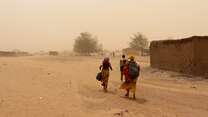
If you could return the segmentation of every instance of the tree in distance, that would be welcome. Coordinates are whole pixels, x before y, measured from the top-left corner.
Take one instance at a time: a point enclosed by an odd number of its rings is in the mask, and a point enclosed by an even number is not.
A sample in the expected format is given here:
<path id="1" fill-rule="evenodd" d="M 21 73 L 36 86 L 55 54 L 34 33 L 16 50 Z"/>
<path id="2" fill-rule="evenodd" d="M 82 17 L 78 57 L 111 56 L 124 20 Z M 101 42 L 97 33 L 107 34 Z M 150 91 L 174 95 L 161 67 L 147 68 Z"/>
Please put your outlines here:
<path id="1" fill-rule="evenodd" d="M 131 38 L 131 42 L 129 44 L 130 48 L 133 48 L 134 49 L 143 51 L 144 49 L 148 48 L 149 43 L 148 38 L 147 38 L 141 33 L 138 32 L 134 34 Z"/>
<path id="2" fill-rule="evenodd" d="M 84 55 L 90 55 L 91 53 L 95 53 L 99 52 L 103 50 L 102 48 L 102 44 L 98 44 L 98 41 L 96 37 L 92 36 L 93 35 L 88 32 L 83 32 L 75 39 L 74 48 L 74 52 Z"/>

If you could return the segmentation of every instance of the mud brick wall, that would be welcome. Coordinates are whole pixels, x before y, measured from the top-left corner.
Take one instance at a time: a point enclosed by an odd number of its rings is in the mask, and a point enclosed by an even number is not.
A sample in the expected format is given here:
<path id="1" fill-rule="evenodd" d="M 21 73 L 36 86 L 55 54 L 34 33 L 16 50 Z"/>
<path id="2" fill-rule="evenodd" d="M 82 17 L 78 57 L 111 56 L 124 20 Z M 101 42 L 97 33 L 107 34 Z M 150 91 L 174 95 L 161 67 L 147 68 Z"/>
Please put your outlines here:
<path id="1" fill-rule="evenodd" d="M 203 75 L 208 73 L 208 37 L 202 37 L 194 36 L 196 37 L 185 38 L 187 39 L 175 40 L 171 40 L 155 41 L 151 42 L 150 49 L 150 55 L 151 65 L 153 68 L 157 68 L 169 70 L 186 73 L 199 75 Z"/>
<path id="2" fill-rule="evenodd" d="M 194 73 L 198 75 L 204 75 L 208 76 L 208 37 L 206 38 L 195 38 L 194 41 L 194 58 L 195 62 Z"/>

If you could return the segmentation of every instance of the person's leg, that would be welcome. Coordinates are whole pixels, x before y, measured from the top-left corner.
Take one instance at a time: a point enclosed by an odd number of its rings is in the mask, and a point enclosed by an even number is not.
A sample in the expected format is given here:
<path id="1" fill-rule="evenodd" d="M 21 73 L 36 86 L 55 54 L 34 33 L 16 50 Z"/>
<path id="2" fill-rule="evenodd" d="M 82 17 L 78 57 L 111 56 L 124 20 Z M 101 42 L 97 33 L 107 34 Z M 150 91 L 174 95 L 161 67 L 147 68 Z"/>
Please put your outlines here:
<path id="1" fill-rule="evenodd" d="M 104 82 L 103 87 L 104 92 L 106 89 L 106 84 Z"/>
<path id="2" fill-rule="evenodd" d="M 109 71 L 106 71 L 105 74 L 104 83 L 103 87 L 105 92 L 107 92 L 108 84 L 109 75 Z"/>
<path id="3" fill-rule="evenodd" d="M 102 76 L 101 81 L 102 84 L 101 84 L 104 88 L 104 84 L 105 76 L 103 69 L 101 72 Z"/>
<path id="4" fill-rule="evenodd" d="M 106 85 L 105 87 L 106 83 L 106 71 L 104 70 L 102 70 L 102 84 L 101 84 L 103 87 L 104 92 L 106 87 Z"/>
<path id="5" fill-rule="evenodd" d="M 123 81 L 123 74 L 121 70 L 121 81 Z"/>
<path id="6" fill-rule="evenodd" d="M 108 84 L 109 75 L 106 79 L 105 84 L 105 92 L 107 92 Z"/>
<path id="7" fill-rule="evenodd" d="M 107 89 L 108 85 L 107 82 L 105 82 L 103 88 L 105 93 L 106 91 L 107 93 Z"/>
<path id="8" fill-rule="evenodd" d="M 107 92 L 107 85 L 105 85 L 104 88 L 104 92 Z"/>
<path id="9" fill-rule="evenodd" d="M 104 82 L 103 81 L 101 85 L 104 86 Z"/>
<path id="10" fill-rule="evenodd" d="M 136 98 L 136 94 L 137 93 L 133 92 L 133 97 L 134 101 Z"/>
<path id="11" fill-rule="evenodd" d="M 133 97 L 134 101 L 136 98 L 136 83 L 137 82 L 133 83 L 133 91 L 132 89 Z"/>
<path id="12" fill-rule="evenodd" d="M 104 92 L 106 89 L 106 78 L 104 78 L 102 84 Z"/>
<path id="13" fill-rule="evenodd" d="M 124 95 L 127 97 L 129 97 L 129 89 L 125 90 L 128 92 Z"/>

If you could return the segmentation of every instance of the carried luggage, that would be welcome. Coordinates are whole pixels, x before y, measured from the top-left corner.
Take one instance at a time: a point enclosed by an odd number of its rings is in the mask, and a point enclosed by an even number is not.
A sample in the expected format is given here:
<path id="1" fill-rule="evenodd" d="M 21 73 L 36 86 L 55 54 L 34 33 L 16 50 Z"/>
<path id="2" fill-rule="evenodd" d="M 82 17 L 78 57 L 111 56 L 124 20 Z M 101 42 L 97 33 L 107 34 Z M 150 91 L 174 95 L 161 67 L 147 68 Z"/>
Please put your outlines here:
<path id="1" fill-rule="evenodd" d="M 98 72 L 100 73 L 97 73 L 96 80 L 101 81 L 102 77 L 102 72 Z"/>
<path id="2" fill-rule="evenodd" d="M 134 79 L 138 77 L 139 76 L 139 72 L 137 63 L 135 62 L 129 62 L 129 74 L 132 79 Z"/>

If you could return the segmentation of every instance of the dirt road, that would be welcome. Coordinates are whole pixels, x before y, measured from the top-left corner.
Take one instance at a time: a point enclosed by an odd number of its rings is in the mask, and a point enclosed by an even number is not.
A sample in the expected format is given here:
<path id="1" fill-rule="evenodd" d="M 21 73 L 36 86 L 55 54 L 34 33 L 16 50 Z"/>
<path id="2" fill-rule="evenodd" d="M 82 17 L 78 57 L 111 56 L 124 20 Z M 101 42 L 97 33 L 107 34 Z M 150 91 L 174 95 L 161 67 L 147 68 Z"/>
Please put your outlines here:
<path id="1" fill-rule="evenodd" d="M 45 57 L 24 57 L 4 58 L 0 58 L 0 117 L 120 117 L 197 117 L 208 117 L 208 81 L 193 77 L 181 75 L 177 73 L 158 70 L 150 68 L 148 60 L 144 58 L 138 60 L 142 67 L 141 77 L 137 86 L 137 99 L 136 101 L 129 99 L 123 98 L 125 91 L 118 89 L 121 83 L 120 80 L 118 63 L 119 59 L 113 57 L 112 62 L 114 69 L 111 73 L 109 84 L 109 93 L 104 93 L 101 88 L 100 83 L 95 80 L 95 76 L 98 71 L 98 67 L 101 61 L 100 57 Z"/>

